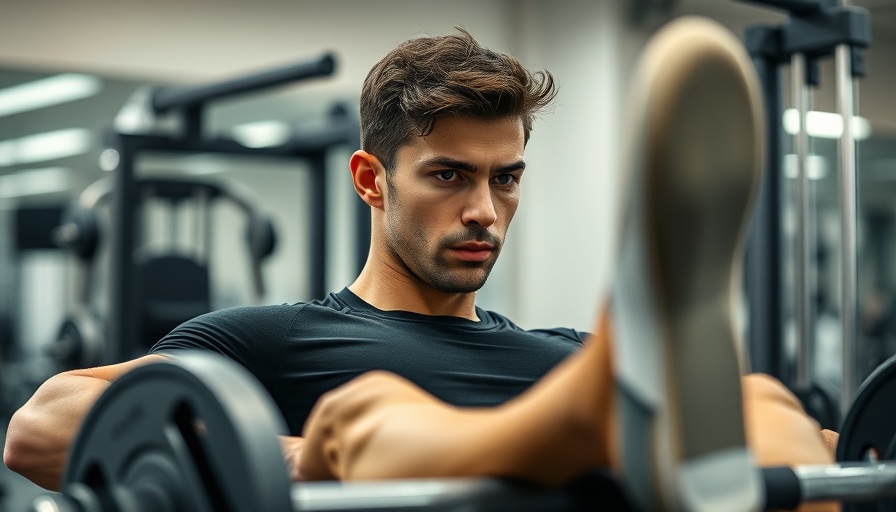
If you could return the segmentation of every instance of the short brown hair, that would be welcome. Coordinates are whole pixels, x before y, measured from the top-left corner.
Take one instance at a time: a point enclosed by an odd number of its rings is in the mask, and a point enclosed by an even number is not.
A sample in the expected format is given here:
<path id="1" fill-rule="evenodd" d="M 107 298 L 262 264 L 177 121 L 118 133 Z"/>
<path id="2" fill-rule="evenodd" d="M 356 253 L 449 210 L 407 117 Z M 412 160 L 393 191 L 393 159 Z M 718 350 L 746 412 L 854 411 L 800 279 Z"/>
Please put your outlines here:
<path id="1" fill-rule="evenodd" d="M 495 119 L 508 116 L 520 116 L 523 122 L 525 141 L 528 141 L 535 113 L 547 106 L 557 94 L 553 78 L 548 71 L 529 72 L 513 57 L 483 48 L 466 30 L 458 29 L 458 34 L 412 39 L 401 44 L 372 68 L 363 85 L 360 104 L 361 145 L 364 150 L 376 156 L 385 167 L 389 176 L 393 171 L 397 149 L 414 136 L 429 135 L 437 118 L 448 115 L 463 115 L 481 119 Z"/>

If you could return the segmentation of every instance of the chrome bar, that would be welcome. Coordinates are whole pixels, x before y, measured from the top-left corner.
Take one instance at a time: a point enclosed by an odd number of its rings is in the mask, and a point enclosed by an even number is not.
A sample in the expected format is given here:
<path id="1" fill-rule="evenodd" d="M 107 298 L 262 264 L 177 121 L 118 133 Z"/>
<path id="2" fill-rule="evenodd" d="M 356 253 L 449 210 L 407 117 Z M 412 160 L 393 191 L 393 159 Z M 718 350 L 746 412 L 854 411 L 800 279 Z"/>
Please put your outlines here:
<path id="1" fill-rule="evenodd" d="M 811 267 L 812 263 L 811 244 L 810 207 L 808 167 L 808 145 L 807 116 L 809 109 L 809 88 L 806 82 L 807 66 L 805 55 L 797 53 L 792 56 L 791 65 L 792 81 L 791 85 L 793 106 L 798 113 L 799 127 L 794 143 L 797 177 L 797 224 L 795 262 L 795 303 L 797 346 L 795 357 L 796 369 L 795 384 L 798 389 L 809 389 L 812 382 L 811 368 L 812 354 Z"/>
<path id="2" fill-rule="evenodd" d="M 844 501 L 868 501 L 896 497 L 896 464 L 890 463 L 865 463 L 845 464 L 825 466 L 797 466 L 792 469 L 800 481 L 802 502 L 827 500 Z"/>
<path id="3" fill-rule="evenodd" d="M 538 512 L 549 510 L 558 512 L 580 510 L 582 505 L 569 490 L 540 488 L 492 478 L 461 478 L 391 480 L 358 482 L 310 482 L 292 484 L 291 498 L 296 511 L 361 512 L 409 510 L 424 510 L 428 512 L 446 512 L 453 511 L 476 512 Z"/>
<path id="4" fill-rule="evenodd" d="M 857 323 L 856 319 L 857 299 L 857 194 L 855 148 L 855 141 L 853 131 L 855 80 L 852 76 L 851 49 L 848 44 L 841 44 L 835 48 L 836 97 L 837 109 L 843 120 L 843 131 L 840 139 L 839 166 L 841 205 L 841 298 L 842 358 L 842 385 L 841 410 L 846 412 L 853 401 L 857 387 L 855 371 L 856 363 Z"/>

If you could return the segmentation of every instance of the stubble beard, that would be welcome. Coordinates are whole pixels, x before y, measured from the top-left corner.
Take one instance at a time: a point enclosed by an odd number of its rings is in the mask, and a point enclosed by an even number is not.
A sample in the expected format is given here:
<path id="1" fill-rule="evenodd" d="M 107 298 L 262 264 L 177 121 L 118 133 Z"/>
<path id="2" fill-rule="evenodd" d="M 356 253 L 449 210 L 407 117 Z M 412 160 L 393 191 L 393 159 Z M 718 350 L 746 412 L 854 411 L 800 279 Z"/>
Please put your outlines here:
<path id="1" fill-rule="evenodd" d="M 410 218 L 400 214 L 385 226 L 385 240 L 388 248 L 394 259 L 415 278 L 438 291 L 451 294 L 476 292 L 484 286 L 497 259 L 503 244 L 503 239 L 491 233 L 487 229 L 480 226 L 468 226 L 463 231 L 449 235 L 437 242 L 433 242 L 430 235 Z M 470 241 L 487 242 L 494 247 L 493 256 L 484 262 L 448 261 L 444 254 L 449 248 Z M 390 193 L 392 214 L 399 213 L 399 202 Z"/>
<path id="2" fill-rule="evenodd" d="M 464 232 L 447 237 L 434 244 L 422 229 L 412 229 L 409 233 L 394 229 L 387 229 L 386 238 L 388 248 L 397 262 L 405 268 L 412 276 L 436 290 L 445 293 L 470 293 L 478 291 L 486 282 L 500 252 L 501 240 L 481 228 L 471 228 Z M 456 244 L 469 240 L 487 241 L 495 246 L 492 258 L 482 262 L 467 262 L 463 261 L 449 262 L 444 255 L 444 251 Z"/>

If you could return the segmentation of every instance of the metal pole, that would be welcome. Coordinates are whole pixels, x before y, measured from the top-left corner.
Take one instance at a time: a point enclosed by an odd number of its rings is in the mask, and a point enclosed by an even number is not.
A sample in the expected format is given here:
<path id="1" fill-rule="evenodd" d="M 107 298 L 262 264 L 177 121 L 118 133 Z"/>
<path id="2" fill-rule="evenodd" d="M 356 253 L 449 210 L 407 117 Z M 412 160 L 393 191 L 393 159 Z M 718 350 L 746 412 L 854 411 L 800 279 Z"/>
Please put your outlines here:
<path id="1" fill-rule="evenodd" d="M 196 228 L 195 238 L 198 242 L 196 249 L 197 260 L 204 261 L 208 267 L 211 253 L 211 221 L 209 217 L 210 201 L 210 191 L 204 187 L 197 190 L 197 199 L 195 224 Z"/>
<path id="2" fill-rule="evenodd" d="M 781 147 L 782 137 L 782 125 L 780 121 L 782 112 L 781 72 L 779 56 L 780 50 L 780 28 L 759 26 L 748 29 L 745 33 L 745 39 L 762 84 L 765 107 L 767 113 L 765 170 L 755 209 L 746 250 L 745 263 L 745 287 L 749 311 L 748 334 L 750 357 L 750 371 L 768 373 L 784 381 L 785 368 L 782 362 L 782 315 L 782 233 L 781 229 L 782 207 L 783 164 Z"/>
<path id="3" fill-rule="evenodd" d="M 795 138 L 795 149 L 797 176 L 797 223 L 795 275 L 796 279 L 795 304 L 797 341 L 795 387 L 803 390 L 810 389 L 812 380 L 811 371 L 812 347 L 811 304 L 811 275 L 810 268 L 812 263 L 811 244 L 809 187 L 808 166 L 808 146 L 807 117 L 809 102 L 809 89 L 806 81 L 807 63 L 804 55 L 797 53 L 792 56 L 791 62 L 793 103 L 799 117 L 799 128 Z"/>
<path id="4" fill-rule="evenodd" d="M 317 77 L 328 76 L 334 72 L 336 64 L 334 55 L 328 53 L 312 59 L 295 63 L 289 66 L 240 77 L 222 82 L 190 87 L 167 86 L 156 89 L 151 99 L 151 105 L 156 113 L 161 113 L 176 109 L 186 109 L 207 103 L 211 100 L 259 90 Z"/>
<path id="5" fill-rule="evenodd" d="M 114 134 L 115 146 L 120 155 L 120 162 L 113 175 L 114 183 L 111 199 L 112 215 L 109 264 L 110 268 L 108 284 L 109 316 L 106 322 L 106 344 L 101 364 L 110 364 L 125 361 L 134 357 L 139 343 L 140 326 L 137 311 L 137 300 L 135 296 L 136 276 L 133 261 L 133 254 L 136 243 L 135 230 L 137 217 L 135 212 L 138 199 L 134 176 L 134 163 L 136 152 L 132 139 L 122 134 Z"/>
<path id="6" fill-rule="evenodd" d="M 842 358 L 842 410 L 846 411 L 852 403 L 857 386 L 855 378 L 857 330 L 856 324 L 857 280 L 856 258 L 857 252 L 857 195 L 855 149 L 855 142 L 852 125 L 854 114 L 854 92 L 855 80 L 852 75 L 851 48 L 848 44 L 839 44 L 835 50 L 835 62 L 837 101 L 837 109 L 843 120 L 843 132 L 840 141 L 839 159 L 841 204 L 841 294 Z"/>
<path id="7" fill-rule="evenodd" d="M 327 292 L 327 242 L 328 224 L 327 177 L 326 152 L 321 153 L 309 158 L 310 176 L 311 185 L 310 210 L 311 227 L 309 244 L 310 250 L 310 297 L 314 299 L 322 299 Z"/>

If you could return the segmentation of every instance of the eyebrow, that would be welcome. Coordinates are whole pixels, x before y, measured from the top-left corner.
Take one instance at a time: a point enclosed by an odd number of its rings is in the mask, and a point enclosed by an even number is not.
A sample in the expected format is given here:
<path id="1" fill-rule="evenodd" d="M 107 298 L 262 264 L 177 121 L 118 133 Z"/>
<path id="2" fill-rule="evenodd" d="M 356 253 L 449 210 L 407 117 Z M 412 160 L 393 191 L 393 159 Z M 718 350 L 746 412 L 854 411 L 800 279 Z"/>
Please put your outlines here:
<path id="1" fill-rule="evenodd" d="M 421 167 L 440 167 L 473 173 L 477 171 L 476 166 L 469 162 L 458 160 L 449 157 L 441 156 L 425 160 L 420 163 Z M 524 170 L 526 166 L 525 161 L 521 159 L 512 163 L 498 167 L 497 170 L 498 173 L 505 173 Z"/>

